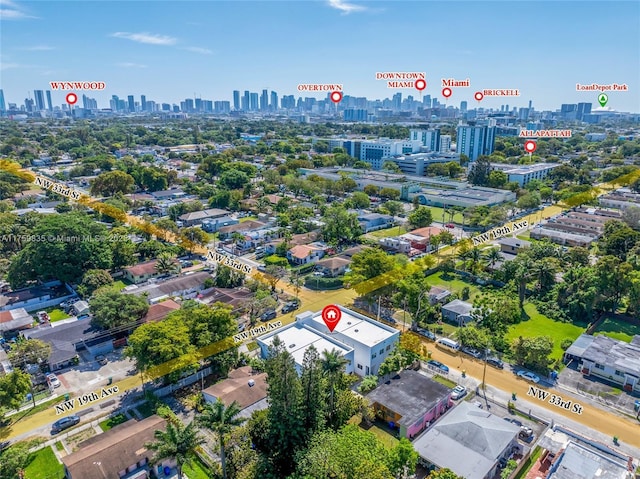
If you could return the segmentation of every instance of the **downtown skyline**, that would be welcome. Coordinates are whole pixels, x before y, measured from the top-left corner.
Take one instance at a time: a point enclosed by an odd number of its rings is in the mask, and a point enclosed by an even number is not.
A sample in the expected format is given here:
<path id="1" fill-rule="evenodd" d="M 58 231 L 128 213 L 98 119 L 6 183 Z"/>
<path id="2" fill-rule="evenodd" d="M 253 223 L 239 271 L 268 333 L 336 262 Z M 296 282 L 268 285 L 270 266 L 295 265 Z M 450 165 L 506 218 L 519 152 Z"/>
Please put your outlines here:
<path id="1" fill-rule="evenodd" d="M 108 108 L 110 96 L 145 95 L 149 100 L 177 104 L 189 97 L 233 102 L 233 90 L 260 92 L 264 89 L 282 94 L 322 99 L 326 95 L 296 91 L 300 83 L 342 83 L 346 95 L 382 100 L 398 92 L 420 99 L 424 94 L 445 102 L 441 94 L 443 78 L 470 79 L 471 87 L 456 89 L 446 104 L 456 106 L 467 100 L 469 107 L 498 108 L 504 103 L 525 108 L 531 99 L 537 110 L 557 110 L 562 103 L 597 102 L 597 92 L 576 92 L 576 83 L 628 84 L 628 92 L 610 92 L 607 107 L 624 112 L 640 112 L 640 34 L 637 22 L 640 6 L 635 2 L 392 2 L 345 2 L 340 0 L 299 2 L 252 1 L 246 2 L 17 2 L 1 0 L 0 84 L 7 103 L 21 103 L 35 90 L 48 90 L 50 81 L 105 81 L 105 91 L 74 91 L 96 99 L 101 108 Z M 386 82 L 374 79 L 377 72 L 425 72 L 428 89 L 386 89 Z M 515 88 L 521 90 L 521 97 L 485 98 L 480 104 L 473 99 L 474 91 L 494 88 Z M 64 102 L 64 93 L 53 91 L 53 101 L 57 106 Z M 521 33 L 524 24 L 531 25 L 531 35 Z"/>

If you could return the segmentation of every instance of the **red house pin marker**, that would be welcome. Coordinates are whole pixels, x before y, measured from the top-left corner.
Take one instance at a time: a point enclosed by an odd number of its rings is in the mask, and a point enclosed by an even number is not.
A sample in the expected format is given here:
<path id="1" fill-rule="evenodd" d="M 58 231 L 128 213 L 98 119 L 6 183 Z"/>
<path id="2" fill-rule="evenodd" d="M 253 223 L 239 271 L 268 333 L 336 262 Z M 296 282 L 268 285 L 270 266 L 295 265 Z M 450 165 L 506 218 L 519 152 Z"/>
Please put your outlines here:
<path id="1" fill-rule="evenodd" d="M 341 318 L 341 310 L 337 306 L 333 305 L 327 305 L 322 311 L 322 318 L 330 332 L 333 332 L 335 328 L 339 322 Z"/>

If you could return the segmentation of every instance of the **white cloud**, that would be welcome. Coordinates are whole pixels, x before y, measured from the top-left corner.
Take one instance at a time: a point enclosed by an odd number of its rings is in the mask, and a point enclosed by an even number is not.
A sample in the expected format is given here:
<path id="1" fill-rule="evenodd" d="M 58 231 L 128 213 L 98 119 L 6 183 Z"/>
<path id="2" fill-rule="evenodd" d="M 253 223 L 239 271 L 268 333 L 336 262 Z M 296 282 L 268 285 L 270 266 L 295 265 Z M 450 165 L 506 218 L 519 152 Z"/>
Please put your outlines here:
<path id="1" fill-rule="evenodd" d="M 32 65 L 28 65 L 16 63 L 6 62 L 1 62 L 0 65 L 0 70 L 19 69 L 25 69 L 36 68 L 36 66 Z"/>
<path id="2" fill-rule="evenodd" d="M 39 18 L 34 16 L 29 15 L 22 11 L 14 9 L 0 9 L 0 20 L 9 20 L 30 19 Z"/>
<path id="3" fill-rule="evenodd" d="M 209 55 L 213 54 L 213 51 L 205 48 L 197 47 L 187 47 L 183 49 L 189 51 L 196 53 L 207 55 Z"/>
<path id="4" fill-rule="evenodd" d="M 20 50 L 29 51 L 48 51 L 55 50 L 55 48 L 50 46 L 44 45 L 37 45 L 35 46 L 20 48 Z"/>
<path id="5" fill-rule="evenodd" d="M 341 11 L 344 15 L 355 12 L 366 11 L 367 9 L 366 7 L 349 3 L 343 0 L 328 0 L 328 5 L 331 7 Z"/>
<path id="6" fill-rule="evenodd" d="M 147 68 L 147 65 L 137 63 L 129 62 L 122 62 L 115 65 L 117 66 L 125 68 Z"/>
<path id="7" fill-rule="evenodd" d="M 122 38 L 142 43 L 156 45 L 173 45 L 177 42 L 176 38 L 164 35 L 154 34 L 143 32 L 139 33 L 119 32 L 115 32 L 110 36 L 118 38 Z"/>

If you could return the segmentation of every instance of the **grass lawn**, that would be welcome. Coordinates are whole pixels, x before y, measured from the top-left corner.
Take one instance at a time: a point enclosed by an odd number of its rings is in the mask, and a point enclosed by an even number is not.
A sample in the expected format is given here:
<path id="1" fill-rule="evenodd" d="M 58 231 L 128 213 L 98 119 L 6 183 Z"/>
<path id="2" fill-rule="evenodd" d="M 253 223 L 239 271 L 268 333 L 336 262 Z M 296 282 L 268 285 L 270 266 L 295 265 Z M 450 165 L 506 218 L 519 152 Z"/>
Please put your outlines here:
<path id="1" fill-rule="evenodd" d="M 247 342 L 247 347 L 248 351 L 252 351 L 258 349 L 259 347 L 259 346 L 256 341 L 252 341 L 248 343 Z"/>
<path id="2" fill-rule="evenodd" d="M 469 287 L 470 297 L 467 301 L 472 303 L 474 298 L 480 294 L 480 289 L 478 285 L 471 282 L 466 281 L 452 272 L 449 276 L 445 275 L 443 279 L 443 272 L 440 271 L 427 277 L 428 284 L 431 286 L 438 286 L 447 289 L 452 292 L 460 293 L 464 287 Z M 450 278 L 450 280 L 446 279 Z"/>
<path id="3" fill-rule="evenodd" d="M 123 280 L 118 280 L 113 283 L 112 287 L 118 291 L 120 291 L 128 285 L 128 284 L 122 281 Z"/>
<path id="4" fill-rule="evenodd" d="M 134 408 L 141 414 L 142 418 L 147 418 L 154 414 L 154 411 L 152 405 L 148 402 L 146 402 Z"/>
<path id="5" fill-rule="evenodd" d="M 56 404 L 64 400 L 64 394 L 43 403 L 37 405 L 27 410 L 22 411 L 14 414 L 8 417 L 9 422 L 7 426 L 10 426 L 29 416 L 43 411 L 48 409 L 52 407 Z M 36 394 L 36 401 L 38 397 Z"/>
<path id="6" fill-rule="evenodd" d="M 48 312 L 49 316 L 51 322 L 54 322 L 69 318 L 70 318 L 70 315 L 69 315 L 62 310 L 56 308 Z"/>
<path id="7" fill-rule="evenodd" d="M 435 381 L 441 384 L 453 389 L 457 386 L 457 383 L 437 374 L 431 378 Z"/>
<path id="8" fill-rule="evenodd" d="M 543 336 L 552 336 L 554 343 L 554 347 L 550 357 L 554 359 L 561 359 L 563 355 L 563 351 L 560 346 L 561 342 L 565 339 L 575 340 L 580 334 L 584 333 L 585 328 L 571 323 L 565 323 L 552 320 L 541 314 L 537 310 L 534 304 L 528 302 L 524 307 L 525 311 L 530 319 L 515 325 L 511 326 L 505 338 L 509 341 L 515 340 L 520 336 L 526 337 Z"/>
<path id="9" fill-rule="evenodd" d="M 377 437 L 384 445 L 388 449 L 393 449 L 398 443 L 400 441 L 382 429 L 375 425 L 367 430 Z"/>
<path id="10" fill-rule="evenodd" d="M 407 233 L 406 227 L 396 226 L 395 227 L 374 231 L 368 233 L 363 236 L 368 236 L 377 239 L 382 239 L 382 238 L 398 236 Z"/>
<path id="11" fill-rule="evenodd" d="M 443 215 L 444 209 L 440 207 L 429 206 L 430 211 L 431 209 L 433 221 L 438 222 L 443 222 Z M 453 223 L 459 224 L 463 224 L 463 217 L 460 212 L 456 212 L 453 217 Z M 444 217 L 444 223 L 450 223 L 450 216 L 448 212 L 451 209 L 448 209 Z"/>
<path id="12" fill-rule="evenodd" d="M 31 455 L 29 464 L 25 470 L 25 479 L 61 479 L 65 477 L 63 465 L 59 462 L 50 446 L 36 452 Z"/>
<path id="13" fill-rule="evenodd" d="M 99 423 L 100 428 L 105 432 L 114 427 L 127 421 L 128 420 L 124 412 L 119 414 Z"/>
<path id="14" fill-rule="evenodd" d="M 189 479 L 208 479 L 212 477 L 207 467 L 203 464 L 201 460 L 195 457 L 191 464 L 184 465 L 183 471 Z"/>
<path id="15" fill-rule="evenodd" d="M 56 450 L 61 451 L 65 450 L 64 449 L 64 447 L 61 441 L 57 441 L 55 444 Z"/>
<path id="16" fill-rule="evenodd" d="M 633 320 L 623 320 L 611 317 L 607 317 L 594 332 L 599 333 L 617 340 L 628 342 L 630 342 L 634 335 L 640 335 L 640 320 L 637 319 Z"/>

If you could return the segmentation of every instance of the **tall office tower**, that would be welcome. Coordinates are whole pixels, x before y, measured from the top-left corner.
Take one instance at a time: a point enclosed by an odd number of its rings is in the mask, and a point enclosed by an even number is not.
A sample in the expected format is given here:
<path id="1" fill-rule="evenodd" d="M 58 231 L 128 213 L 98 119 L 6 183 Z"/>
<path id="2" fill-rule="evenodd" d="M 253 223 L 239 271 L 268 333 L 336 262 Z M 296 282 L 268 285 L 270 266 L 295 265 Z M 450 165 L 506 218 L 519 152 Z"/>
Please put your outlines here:
<path id="1" fill-rule="evenodd" d="M 84 93 L 82 97 L 83 107 L 85 109 L 90 109 L 89 102 L 90 98 L 88 98 Z"/>
<path id="2" fill-rule="evenodd" d="M 460 154 L 463 153 L 469 157 L 470 161 L 475 161 L 481 155 L 489 155 L 493 152 L 495 143 L 495 136 L 496 126 L 481 126 L 459 125 L 457 129 L 457 141 L 456 152 Z"/>
<path id="3" fill-rule="evenodd" d="M 432 101 L 432 108 L 434 108 L 435 109 L 440 107 L 441 105 L 437 98 L 433 98 Z"/>
<path id="4" fill-rule="evenodd" d="M 196 112 L 202 112 L 204 109 L 204 105 L 202 99 L 198 98 L 195 99 L 195 104 L 194 108 Z"/>
<path id="5" fill-rule="evenodd" d="M 45 109 L 44 96 L 44 92 L 41 90 L 34 90 L 35 106 L 35 110 L 37 111 L 41 111 Z"/>
<path id="6" fill-rule="evenodd" d="M 410 135 L 409 139 L 412 141 L 419 141 L 421 145 L 429 149 L 429 151 L 439 151 L 440 145 L 440 129 L 424 130 L 412 129 L 410 131 Z"/>
<path id="7" fill-rule="evenodd" d="M 529 100 L 528 108 L 530 112 L 532 109 L 532 100 Z"/>
<path id="8" fill-rule="evenodd" d="M 504 112 L 505 110 L 505 105 L 501 105 L 501 110 L 499 111 Z"/>
<path id="9" fill-rule="evenodd" d="M 179 113 L 181 111 L 179 106 L 175 104 L 173 104 L 172 107 L 174 113 Z"/>
<path id="10" fill-rule="evenodd" d="M 278 96 L 277 92 L 273 91 L 271 91 L 271 95 L 270 110 L 272 111 L 276 111 L 279 109 L 278 100 Z"/>
<path id="11" fill-rule="evenodd" d="M 432 102 L 431 97 L 430 95 L 427 95 L 423 96 L 423 106 L 427 108 L 431 108 Z"/>
<path id="12" fill-rule="evenodd" d="M 230 102 L 228 101 L 215 101 L 214 103 L 214 107 L 213 111 L 216 113 L 220 113 L 225 114 L 230 112 Z"/>
<path id="13" fill-rule="evenodd" d="M 47 108 L 49 111 L 53 111 L 52 99 L 50 90 L 47 90 L 46 93 L 47 104 Z"/>
<path id="14" fill-rule="evenodd" d="M 349 108 L 344 110 L 344 121 L 353 122 L 363 122 L 367 121 L 368 113 L 366 109 L 359 109 Z"/>
<path id="15" fill-rule="evenodd" d="M 203 100 L 202 104 L 203 106 L 203 111 L 206 112 L 213 112 L 214 110 L 214 102 L 211 100 Z M 230 102 L 225 102 L 228 103 Z"/>
<path id="16" fill-rule="evenodd" d="M 582 121 L 585 115 L 587 115 L 591 113 L 592 104 L 590 103 L 578 103 L 577 108 L 577 119 Z"/>
<path id="17" fill-rule="evenodd" d="M 193 112 L 194 110 L 194 100 L 189 98 L 187 99 L 185 99 L 185 110 L 183 111 L 189 112 Z"/>
<path id="18" fill-rule="evenodd" d="M 3 89 L 0 89 L 0 113 L 3 113 L 7 111 L 6 109 L 6 105 L 4 95 Z"/>
<path id="19" fill-rule="evenodd" d="M 244 111 L 249 111 L 250 107 L 250 92 L 246 90 L 245 89 L 242 99 L 241 109 Z"/>
<path id="20" fill-rule="evenodd" d="M 520 108 L 519 113 L 519 119 L 522 120 L 527 120 L 529 116 L 530 112 L 530 109 L 528 108 Z"/>
<path id="21" fill-rule="evenodd" d="M 123 99 L 118 99 L 118 110 L 123 112 L 127 111 L 127 102 Z"/>
<path id="22" fill-rule="evenodd" d="M 187 110 L 187 106 L 186 101 L 181 101 L 180 104 L 180 111 L 182 112 L 186 112 Z"/>
<path id="23" fill-rule="evenodd" d="M 241 107 L 240 106 L 240 91 L 236 90 L 234 90 L 233 93 L 233 103 L 234 109 L 235 111 L 239 111 Z"/>
<path id="24" fill-rule="evenodd" d="M 505 112 L 507 112 L 508 114 L 509 110 L 509 106 L 507 103 L 505 106 Z"/>
<path id="25" fill-rule="evenodd" d="M 35 108 L 34 104 L 34 100 L 30 99 L 31 98 L 26 98 L 24 103 L 25 107 L 25 110 L 28 112 L 33 112 Z"/>
<path id="26" fill-rule="evenodd" d="M 134 95 L 129 95 L 128 98 L 128 111 L 131 112 L 135 112 L 135 104 Z"/>
<path id="27" fill-rule="evenodd" d="M 443 153 L 449 153 L 451 150 L 451 135 L 442 135 L 440 138 L 440 142 L 439 151 Z"/>
<path id="28" fill-rule="evenodd" d="M 144 111 L 142 112 L 147 111 L 147 104 L 146 97 L 145 95 L 141 95 L 141 110 Z"/>
<path id="29" fill-rule="evenodd" d="M 258 111 L 259 107 L 259 94 L 257 93 L 253 93 L 253 91 L 250 95 L 249 110 L 252 111 Z"/>
<path id="30" fill-rule="evenodd" d="M 286 95 L 282 97 L 282 100 L 281 105 L 282 109 L 295 109 L 296 101 L 294 95 Z"/>
<path id="31" fill-rule="evenodd" d="M 260 97 L 259 104 L 260 102 L 259 109 L 260 111 L 264 111 L 268 110 L 268 101 L 269 97 L 268 95 L 268 91 L 269 90 L 263 89 Z"/>
<path id="32" fill-rule="evenodd" d="M 166 103 L 162 103 L 161 106 L 161 110 L 164 111 L 171 111 L 171 105 Z"/>
<path id="33" fill-rule="evenodd" d="M 399 92 L 395 94 L 394 94 L 392 98 L 392 109 L 396 111 L 400 111 L 401 110 L 402 100 L 402 94 L 403 93 Z"/>
<path id="34" fill-rule="evenodd" d="M 154 112 L 158 110 L 159 105 L 156 104 L 155 101 L 150 100 L 146 102 L 147 110 L 147 111 L 152 112 Z"/>
<path id="35" fill-rule="evenodd" d="M 461 101 L 460 106 L 460 111 L 463 112 L 463 113 L 467 111 L 468 105 L 467 101 Z"/>
<path id="36" fill-rule="evenodd" d="M 116 95 L 112 95 L 112 97 L 110 101 L 110 107 L 112 110 L 113 111 L 118 111 L 119 109 L 119 97 Z"/>

